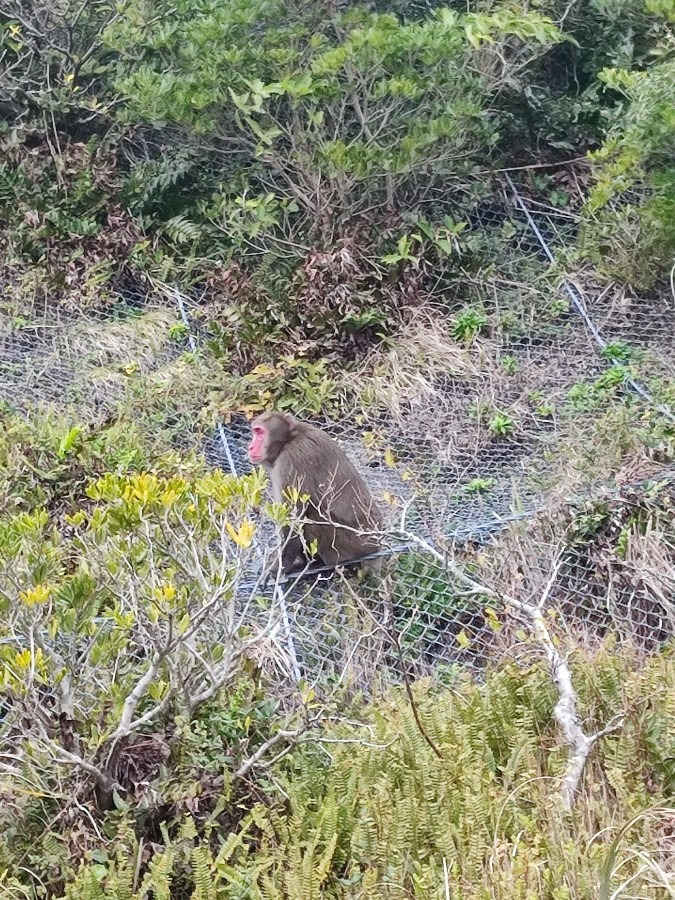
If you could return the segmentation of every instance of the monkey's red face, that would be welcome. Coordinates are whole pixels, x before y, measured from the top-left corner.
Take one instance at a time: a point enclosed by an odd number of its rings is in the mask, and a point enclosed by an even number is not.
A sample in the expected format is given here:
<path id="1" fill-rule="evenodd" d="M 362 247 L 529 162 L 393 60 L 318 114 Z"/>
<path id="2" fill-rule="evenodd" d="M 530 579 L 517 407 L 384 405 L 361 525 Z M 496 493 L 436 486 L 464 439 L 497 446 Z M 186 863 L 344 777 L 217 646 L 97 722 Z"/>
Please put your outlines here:
<path id="1" fill-rule="evenodd" d="M 252 428 L 252 439 L 248 448 L 248 455 L 252 464 L 257 465 L 263 463 L 266 458 L 266 429 L 261 425 L 254 425 Z"/>

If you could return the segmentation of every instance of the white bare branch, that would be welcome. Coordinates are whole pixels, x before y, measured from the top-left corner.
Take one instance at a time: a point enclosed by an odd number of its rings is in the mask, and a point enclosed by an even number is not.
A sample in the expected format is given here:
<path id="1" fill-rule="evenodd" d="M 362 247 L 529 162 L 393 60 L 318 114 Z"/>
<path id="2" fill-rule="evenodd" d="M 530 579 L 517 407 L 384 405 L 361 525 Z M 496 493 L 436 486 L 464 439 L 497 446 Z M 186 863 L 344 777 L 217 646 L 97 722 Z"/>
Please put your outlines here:
<path id="1" fill-rule="evenodd" d="M 571 670 L 567 661 L 558 650 L 545 619 L 543 610 L 559 573 L 560 556 L 555 562 L 551 573 L 536 604 L 521 600 L 500 592 L 470 577 L 445 554 L 439 551 L 427 541 L 407 531 L 405 537 L 435 559 L 472 594 L 480 594 L 497 600 L 508 612 L 509 606 L 524 616 L 546 657 L 559 698 L 554 710 L 554 715 L 569 751 L 567 768 L 562 780 L 560 793 L 563 807 L 568 810 L 572 807 L 585 764 L 593 745 L 603 736 L 621 727 L 624 718 L 618 716 L 602 729 L 590 736 L 584 732 L 577 707 L 577 695 L 573 685 Z"/>

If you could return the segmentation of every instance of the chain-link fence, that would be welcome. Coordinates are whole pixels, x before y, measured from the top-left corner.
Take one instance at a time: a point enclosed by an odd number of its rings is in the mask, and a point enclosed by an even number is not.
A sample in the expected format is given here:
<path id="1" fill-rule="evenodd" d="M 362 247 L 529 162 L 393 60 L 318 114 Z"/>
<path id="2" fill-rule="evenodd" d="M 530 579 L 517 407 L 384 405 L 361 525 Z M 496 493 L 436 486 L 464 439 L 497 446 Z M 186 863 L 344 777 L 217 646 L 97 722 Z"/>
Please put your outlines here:
<path id="1" fill-rule="evenodd" d="M 675 376 L 671 296 L 641 298 L 581 280 L 558 280 L 553 264 L 557 247 L 567 247 L 576 228 L 573 215 L 529 206 L 509 182 L 501 202 L 477 209 L 472 226 L 489 250 L 491 240 L 499 244 L 499 256 L 465 278 L 463 295 L 432 297 L 359 376 L 345 375 L 354 397 L 364 399 L 350 417 L 314 419 L 342 444 L 388 515 L 391 535 L 384 583 L 375 587 L 335 572 L 290 580 L 274 594 L 282 612 L 282 639 L 261 663 L 275 666 L 286 677 L 356 683 L 361 689 L 401 679 L 402 674 L 455 677 L 457 666 L 479 669 L 508 648 L 526 647 L 516 615 L 505 617 L 486 594 L 458 582 L 444 562 L 446 554 L 463 561 L 476 580 L 507 597 L 534 598 L 547 587 L 548 607 L 559 623 L 596 639 L 610 631 L 653 647 L 673 635 L 673 547 L 665 510 L 671 501 L 666 429 L 643 441 L 645 423 L 672 422 L 674 414 L 653 387 Z M 247 471 L 248 418 L 236 415 L 213 430 L 194 414 L 194 396 L 204 377 L 200 354 L 208 352 L 208 335 L 199 323 L 199 301 L 168 292 L 149 295 L 129 291 L 93 314 L 44 306 L 3 315 L 0 357 L 0 400 L 26 413 L 47 403 L 93 421 L 116 415 L 121 403 L 131 404 L 151 430 L 158 416 L 179 448 L 200 446 L 211 463 L 240 475 Z M 646 503 L 642 491 L 621 495 L 620 487 L 657 476 Z M 275 540 L 269 525 L 258 534 L 261 557 Z"/>

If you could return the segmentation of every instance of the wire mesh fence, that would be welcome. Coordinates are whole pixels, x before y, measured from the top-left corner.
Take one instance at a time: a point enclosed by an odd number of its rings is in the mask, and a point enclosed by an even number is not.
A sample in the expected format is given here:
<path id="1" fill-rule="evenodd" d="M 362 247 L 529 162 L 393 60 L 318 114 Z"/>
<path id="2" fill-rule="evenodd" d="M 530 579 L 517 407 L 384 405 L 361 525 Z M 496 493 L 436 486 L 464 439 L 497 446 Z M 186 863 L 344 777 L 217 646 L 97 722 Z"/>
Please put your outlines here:
<path id="1" fill-rule="evenodd" d="M 568 245 L 575 226 L 574 217 L 542 209 L 533 215 L 515 190 L 508 189 L 502 203 L 477 210 L 473 227 L 488 248 L 497 240 L 500 255 L 465 279 L 463 297 L 437 296 L 409 318 L 405 329 L 360 376 L 344 374 L 355 400 L 351 416 L 313 418 L 345 448 L 389 517 L 390 538 L 385 581 L 375 587 L 329 571 L 300 578 L 267 595 L 282 613 L 275 648 L 258 660 L 275 668 L 277 678 L 353 684 L 364 690 L 408 675 L 453 678 L 461 668 L 479 671 L 500 653 L 525 645 L 516 620 L 478 591 L 467 591 L 443 563 L 444 553 L 463 560 L 476 577 L 507 597 L 535 598 L 555 572 L 547 599 L 560 627 L 575 628 L 594 640 L 611 631 L 650 648 L 672 637 L 674 621 L 672 539 L 661 512 L 671 501 L 669 453 L 653 453 L 631 437 L 644 417 L 673 417 L 669 406 L 651 393 L 654 383 L 675 376 L 669 296 L 641 298 L 587 283 L 560 282 L 549 264 L 557 246 Z M 179 448 L 201 447 L 212 464 L 241 475 L 251 470 L 245 450 L 250 434 L 246 415 L 235 415 L 215 427 L 195 413 L 194 398 L 203 381 L 210 334 L 199 316 L 199 300 L 167 291 L 160 295 L 128 292 L 90 313 L 49 306 L 22 310 L 4 309 L 0 324 L 0 401 L 26 414 L 47 405 L 95 422 L 117 414 L 123 403 L 139 413 L 147 430 L 160 419 Z M 645 510 L 638 496 L 622 500 L 617 485 L 660 474 L 660 506 Z M 276 541 L 274 529 L 261 518 L 256 557 L 242 579 L 247 592 Z M 591 512 L 570 514 L 569 498 L 592 497 Z M 598 434 L 598 420 L 609 412 L 610 441 Z M 619 377 L 607 377 L 620 365 Z"/>
<path id="2" fill-rule="evenodd" d="M 546 621 L 561 643 L 592 645 L 609 638 L 650 652 L 672 639 L 675 622 L 675 533 L 670 522 L 670 510 L 675 499 L 675 482 L 667 476 L 652 481 L 647 499 L 642 484 L 598 505 L 594 500 L 563 505 L 520 517 L 498 529 L 483 528 L 445 545 L 446 557 L 470 573 L 477 587 L 471 590 L 444 559 L 444 553 L 431 552 L 411 536 L 409 544 L 388 557 L 382 582 L 361 584 L 350 574 L 330 572 L 289 579 L 279 600 L 284 616 L 275 651 L 265 653 L 258 661 L 274 668 L 275 677 L 291 681 L 298 678 L 332 689 L 337 685 L 368 692 L 405 679 L 432 677 L 450 684 L 467 670 L 479 677 L 488 665 L 502 658 L 532 660 L 538 655 L 527 618 L 517 604 L 535 604 L 545 596 Z"/>
<path id="3" fill-rule="evenodd" d="M 63 309 L 56 304 L 27 304 L 20 309 L 4 308 L 0 322 L 0 400 L 9 408 L 25 411 L 50 405 L 62 410 L 73 410 L 85 421 L 114 413 L 130 374 L 136 370 L 151 375 L 178 355 L 179 348 L 166 343 L 166 332 L 176 321 L 176 309 L 164 299 L 136 293 L 114 296 L 106 306 L 93 310 Z"/>

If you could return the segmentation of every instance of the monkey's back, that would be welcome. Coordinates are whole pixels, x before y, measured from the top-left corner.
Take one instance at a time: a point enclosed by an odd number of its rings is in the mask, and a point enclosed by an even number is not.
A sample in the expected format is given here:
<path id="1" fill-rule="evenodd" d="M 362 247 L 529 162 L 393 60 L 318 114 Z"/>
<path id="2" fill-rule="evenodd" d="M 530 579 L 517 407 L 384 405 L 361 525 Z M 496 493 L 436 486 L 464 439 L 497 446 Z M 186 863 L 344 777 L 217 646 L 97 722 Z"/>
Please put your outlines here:
<path id="1" fill-rule="evenodd" d="M 280 488 L 293 487 L 303 494 L 307 494 L 317 518 L 329 522 L 331 526 L 342 525 L 355 530 L 374 531 L 381 527 L 382 515 L 363 480 L 342 448 L 316 427 L 299 421 L 296 436 L 284 446 L 275 465 Z M 360 536 L 359 544 L 363 544 L 364 538 Z M 346 533 L 342 532 L 341 541 Z"/>

